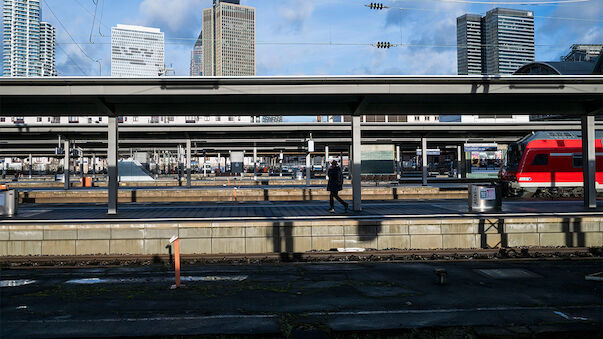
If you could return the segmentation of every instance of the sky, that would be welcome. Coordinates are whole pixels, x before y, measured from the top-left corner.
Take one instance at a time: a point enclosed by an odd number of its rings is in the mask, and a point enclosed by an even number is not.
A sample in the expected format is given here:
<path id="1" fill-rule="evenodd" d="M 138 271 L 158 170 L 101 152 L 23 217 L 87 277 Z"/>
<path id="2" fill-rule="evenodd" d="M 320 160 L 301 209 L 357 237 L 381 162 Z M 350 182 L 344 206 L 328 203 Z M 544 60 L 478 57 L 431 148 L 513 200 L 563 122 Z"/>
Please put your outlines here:
<path id="1" fill-rule="evenodd" d="M 466 13 L 482 14 L 495 7 L 523 9 L 535 11 L 535 25 L 536 60 L 543 61 L 557 60 L 568 52 L 573 43 L 603 43 L 603 0 L 540 5 L 500 5 L 468 3 L 464 0 L 400 0 L 381 1 L 390 9 L 372 10 L 364 6 L 372 1 L 346 0 L 241 0 L 242 5 L 256 7 L 256 75 L 368 75 L 456 74 L 456 17 Z M 56 65 L 59 75 L 69 75 L 110 76 L 110 28 L 118 24 L 140 25 L 160 28 L 166 37 L 165 62 L 179 76 L 189 74 L 190 52 L 202 27 L 201 10 L 211 6 L 211 0 L 41 0 L 43 20 L 52 23 L 57 29 Z M 402 46 L 387 49 L 379 49 L 369 45 L 379 41 L 388 41 Z M 506 2 L 501 0 L 477 0 L 472 2 Z M 511 1 L 531 2 L 547 0 L 506 0 Z"/>

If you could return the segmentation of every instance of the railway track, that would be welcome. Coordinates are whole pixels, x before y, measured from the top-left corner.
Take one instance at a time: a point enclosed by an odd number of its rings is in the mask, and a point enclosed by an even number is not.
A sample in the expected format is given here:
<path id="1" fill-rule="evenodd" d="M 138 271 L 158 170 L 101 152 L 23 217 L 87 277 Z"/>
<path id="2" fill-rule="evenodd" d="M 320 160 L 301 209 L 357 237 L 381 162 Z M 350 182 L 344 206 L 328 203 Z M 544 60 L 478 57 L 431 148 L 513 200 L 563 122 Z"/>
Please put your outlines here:
<path id="1" fill-rule="evenodd" d="M 431 250 L 389 250 L 354 252 L 324 251 L 297 253 L 230 254 L 181 255 L 182 264 L 253 264 L 272 263 L 365 262 L 412 262 L 423 261 L 427 262 L 458 261 L 545 260 L 599 260 L 603 258 L 603 247 L 543 248 L 529 248 L 461 249 Z M 61 267 L 66 268 L 89 267 L 117 267 L 135 265 L 154 265 L 161 264 L 166 265 L 172 263 L 172 257 L 167 253 L 162 255 L 93 255 L 71 256 L 8 256 L 0 258 L 0 268 L 7 269 L 30 268 L 52 268 Z"/>

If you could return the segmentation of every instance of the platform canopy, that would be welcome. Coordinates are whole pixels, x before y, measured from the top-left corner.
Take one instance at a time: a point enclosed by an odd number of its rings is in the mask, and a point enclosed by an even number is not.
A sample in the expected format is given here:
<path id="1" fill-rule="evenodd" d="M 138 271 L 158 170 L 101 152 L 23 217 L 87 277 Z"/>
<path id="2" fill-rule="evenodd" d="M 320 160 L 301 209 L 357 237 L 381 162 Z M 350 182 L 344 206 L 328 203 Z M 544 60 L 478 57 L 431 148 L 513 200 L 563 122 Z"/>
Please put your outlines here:
<path id="1" fill-rule="evenodd" d="M 139 78 L 44 77 L 36 78 L 0 78 L 0 115 L 9 116 L 67 115 L 82 116 L 93 114 L 110 115 L 294 115 L 405 114 L 430 114 L 447 115 L 470 114 L 552 114 L 578 115 L 595 114 L 603 105 L 603 77 L 594 75 L 572 76 L 340 76 L 254 77 L 173 77 Z"/>

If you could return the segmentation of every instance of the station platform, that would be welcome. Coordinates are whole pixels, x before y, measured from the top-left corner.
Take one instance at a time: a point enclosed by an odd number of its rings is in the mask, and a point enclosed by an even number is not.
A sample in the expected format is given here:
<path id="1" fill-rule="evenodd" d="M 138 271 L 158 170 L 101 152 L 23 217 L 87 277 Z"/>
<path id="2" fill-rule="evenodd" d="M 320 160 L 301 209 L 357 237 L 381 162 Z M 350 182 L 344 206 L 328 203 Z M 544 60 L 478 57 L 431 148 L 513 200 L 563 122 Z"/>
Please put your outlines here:
<path id="1" fill-rule="evenodd" d="M 55 255 L 164 255 L 170 238 L 177 235 L 181 240 L 182 254 L 251 254 L 340 250 L 439 249 L 459 249 L 509 247 L 603 247 L 603 206 L 593 210 L 585 210 L 581 201 L 506 201 L 501 212 L 479 213 L 469 211 L 466 200 L 425 200 L 421 201 L 365 201 L 361 212 L 344 212 L 339 204 L 335 214 L 328 213 L 328 202 L 190 203 L 161 204 L 157 203 L 119 204 L 119 215 L 106 215 L 106 205 L 96 204 L 41 205 L 23 204 L 16 217 L 0 219 L 0 256 Z"/>
<path id="2" fill-rule="evenodd" d="M 336 213 L 329 213 L 329 201 L 228 202 L 220 203 L 203 202 L 191 203 L 133 203 L 119 204 L 119 215 L 111 216 L 106 214 L 106 204 L 22 204 L 17 215 L 10 218 L 0 218 L 0 223 L 44 223 L 110 221 L 140 221 L 151 222 L 180 221 L 225 221 L 248 220 L 314 220 L 347 219 L 370 220 L 396 218 L 444 218 L 485 217 L 492 218 L 561 216 L 562 217 L 578 217 L 603 216 L 603 199 L 597 209 L 585 209 L 582 201 L 535 201 L 525 200 L 505 201 L 501 211 L 484 213 L 470 211 L 466 200 L 456 199 L 437 200 L 387 201 L 364 201 L 360 212 L 350 211 L 345 212 L 342 206 L 336 202 Z"/>

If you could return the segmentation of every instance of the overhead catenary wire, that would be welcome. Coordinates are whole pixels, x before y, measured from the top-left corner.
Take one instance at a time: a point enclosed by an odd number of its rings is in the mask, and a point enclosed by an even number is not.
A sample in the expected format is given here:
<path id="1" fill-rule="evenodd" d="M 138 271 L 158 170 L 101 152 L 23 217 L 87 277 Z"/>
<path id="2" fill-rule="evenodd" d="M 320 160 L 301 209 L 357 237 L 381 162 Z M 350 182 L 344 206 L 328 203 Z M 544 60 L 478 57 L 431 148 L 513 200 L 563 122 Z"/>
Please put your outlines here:
<path id="1" fill-rule="evenodd" d="M 69 37 L 82 53 L 85 56 L 92 61 L 97 62 L 100 60 L 96 60 L 89 56 L 81 46 L 73 37 L 69 32 L 65 26 L 52 9 L 49 5 L 47 1 L 43 0 L 42 1 L 46 6 L 49 10 L 53 16 L 58 22 L 61 27 L 62 27 Z"/>
<path id="2" fill-rule="evenodd" d="M 80 72 L 87 76 L 88 76 L 88 73 L 84 71 L 82 67 L 74 60 L 73 59 L 70 54 L 65 51 L 65 49 L 63 49 L 62 44 L 58 43 L 56 43 L 56 46 L 61 49 L 66 56 L 67 54 L 68 59 L 77 67 Z M 57 72 L 59 72 L 58 69 Z"/>

